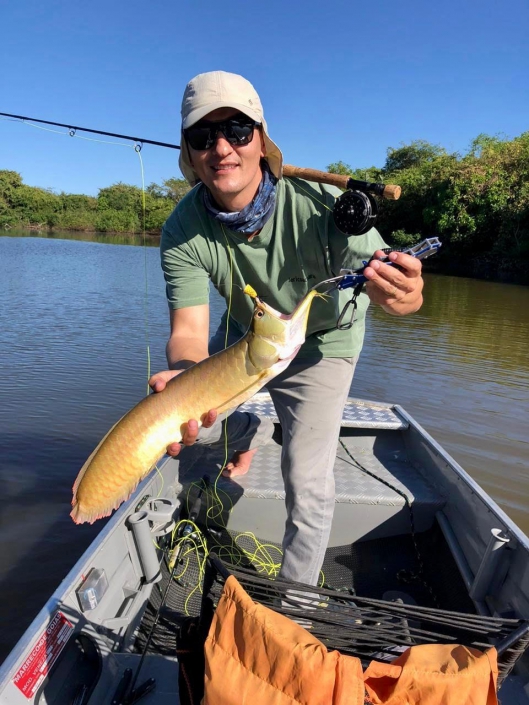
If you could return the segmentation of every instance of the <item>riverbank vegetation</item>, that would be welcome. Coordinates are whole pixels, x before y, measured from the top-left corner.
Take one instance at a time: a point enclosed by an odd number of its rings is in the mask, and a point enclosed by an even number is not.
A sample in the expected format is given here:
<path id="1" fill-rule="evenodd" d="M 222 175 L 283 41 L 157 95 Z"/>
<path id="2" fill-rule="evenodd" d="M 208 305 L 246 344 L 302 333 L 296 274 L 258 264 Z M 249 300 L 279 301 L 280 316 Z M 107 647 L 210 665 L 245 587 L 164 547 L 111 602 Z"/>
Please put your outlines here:
<path id="1" fill-rule="evenodd" d="M 0 170 L 0 229 L 19 227 L 42 230 L 47 229 L 123 233 L 137 233 L 145 231 L 158 235 L 162 225 L 177 203 L 189 189 L 186 180 L 173 178 L 165 180 L 161 185 L 153 183 L 146 188 L 145 193 L 137 186 L 120 183 L 100 189 L 97 198 L 79 194 L 56 193 L 51 190 L 25 185 L 20 174 L 14 171 Z"/>
<path id="2" fill-rule="evenodd" d="M 422 141 L 416 141 L 396 149 L 389 149 L 384 168 L 355 169 L 342 162 L 329 165 L 329 171 L 348 174 L 358 179 L 398 184 L 403 188 L 400 201 L 381 201 L 377 228 L 393 245 L 406 246 L 432 236 L 438 236 L 443 244 L 441 252 L 427 264 L 446 272 L 529 284 L 529 131 L 511 140 L 481 134 L 473 141 L 467 154 L 449 153 L 441 147 Z"/>
<path id="3" fill-rule="evenodd" d="M 387 151 L 387 158 L 383 167 L 354 168 L 341 161 L 328 166 L 329 171 L 346 174 L 364 180 L 398 184 L 403 188 L 400 201 L 381 201 L 377 226 L 385 238 L 393 245 L 406 246 L 426 237 L 438 236 L 443 242 L 443 249 L 430 263 L 438 269 L 473 276 L 529 283 L 529 131 L 513 139 L 480 135 L 472 143 L 467 154 L 449 153 L 443 147 L 419 140 Z M 185 180 L 173 178 L 146 187 L 145 195 L 137 186 L 120 183 L 101 189 L 96 197 L 62 193 L 25 185 L 19 173 L 0 169 L 0 230 L 14 227 L 109 232 L 144 232 L 158 234 L 164 221 L 189 188 Z"/>

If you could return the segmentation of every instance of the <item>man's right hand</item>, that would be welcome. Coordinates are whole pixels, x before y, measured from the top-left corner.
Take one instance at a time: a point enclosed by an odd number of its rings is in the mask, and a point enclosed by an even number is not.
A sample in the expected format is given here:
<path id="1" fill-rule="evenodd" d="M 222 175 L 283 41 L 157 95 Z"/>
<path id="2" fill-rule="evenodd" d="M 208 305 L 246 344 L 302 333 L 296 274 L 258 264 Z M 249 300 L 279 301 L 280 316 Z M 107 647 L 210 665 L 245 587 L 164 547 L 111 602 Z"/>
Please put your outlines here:
<path id="1" fill-rule="evenodd" d="M 181 442 L 176 442 L 170 443 L 167 447 L 167 451 L 168 455 L 175 457 L 181 452 L 182 445 L 189 446 L 193 445 L 197 438 L 200 427 L 198 421 L 194 419 L 190 419 L 185 427 Z M 185 370 L 167 370 L 155 374 L 150 378 L 148 383 L 152 390 L 156 393 L 163 391 L 170 380 Z M 210 410 L 206 415 L 202 424 L 205 428 L 211 427 L 215 422 L 217 418 L 217 410 Z"/>

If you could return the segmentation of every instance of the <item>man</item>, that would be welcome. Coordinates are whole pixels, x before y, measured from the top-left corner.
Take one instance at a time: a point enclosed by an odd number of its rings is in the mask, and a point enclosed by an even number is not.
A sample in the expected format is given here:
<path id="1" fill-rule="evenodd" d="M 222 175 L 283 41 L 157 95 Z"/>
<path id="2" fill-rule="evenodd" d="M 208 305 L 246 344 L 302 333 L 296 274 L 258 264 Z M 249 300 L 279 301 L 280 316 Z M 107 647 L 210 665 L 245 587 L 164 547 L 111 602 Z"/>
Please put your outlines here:
<path id="1" fill-rule="evenodd" d="M 282 428 L 282 471 L 285 484 L 287 516 L 280 577 L 316 585 L 327 545 L 334 507 L 334 464 L 341 417 L 363 341 L 365 312 L 370 299 L 394 316 L 416 312 L 422 304 L 421 262 L 409 256 L 394 253 L 389 256 L 399 268 L 379 262 L 384 244 L 375 228 L 360 237 L 348 237 L 335 228 L 331 211 L 338 190 L 297 179 L 282 178 L 282 153 L 269 136 L 259 97 L 251 84 L 241 76 L 218 71 L 198 75 L 186 86 L 182 106 L 182 133 L 180 169 L 194 188 L 177 206 L 163 227 L 161 250 L 170 311 L 171 332 L 166 351 L 170 370 L 153 376 L 149 382 L 155 391 L 161 391 L 168 379 L 245 334 L 254 306 L 242 290 L 249 283 L 270 305 L 288 314 L 314 284 L 338 274 L 341 267 L 360 267 L 363 260 L 374 259 L 366 269 L 366 292 L 360 295 L 353 325 L 347 330 L 337 329 L 336 321 L 351 292 L 335 292 L 331 298 L 314 300 L 305 343 L 290 366 L 268 385 Z M 239 449 L 224 473 L 230 477 L 248 471 L 253 453 L 272 436 L 272 424 L 250 414 L 235 412 L 228 418 L 229 443 Z M 181 443 L 218 442 L 223 434 L 214 409 L 207 414 L 199 434 L 197 420 L 190 420 Z M 208 295 L 210 279 L 227 302 L 229 311 L 208 347 L 209 313 Z M 181 445 L 175 442 L 167 451 L 177 456 Z"/>

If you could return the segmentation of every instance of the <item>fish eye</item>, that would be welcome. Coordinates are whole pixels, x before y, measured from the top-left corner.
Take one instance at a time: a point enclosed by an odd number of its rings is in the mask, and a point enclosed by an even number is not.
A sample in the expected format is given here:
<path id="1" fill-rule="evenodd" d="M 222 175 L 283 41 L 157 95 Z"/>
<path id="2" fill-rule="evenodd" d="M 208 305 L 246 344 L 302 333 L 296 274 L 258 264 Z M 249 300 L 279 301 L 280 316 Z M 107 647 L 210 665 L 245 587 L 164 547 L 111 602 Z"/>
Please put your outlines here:
<path id="1" fill-rule="evenodd" d="M 262 310 L 258 309 L 255 314 L 255 317 L 260 318 L 262 318 L 264 314 L 264 312 Z"/>

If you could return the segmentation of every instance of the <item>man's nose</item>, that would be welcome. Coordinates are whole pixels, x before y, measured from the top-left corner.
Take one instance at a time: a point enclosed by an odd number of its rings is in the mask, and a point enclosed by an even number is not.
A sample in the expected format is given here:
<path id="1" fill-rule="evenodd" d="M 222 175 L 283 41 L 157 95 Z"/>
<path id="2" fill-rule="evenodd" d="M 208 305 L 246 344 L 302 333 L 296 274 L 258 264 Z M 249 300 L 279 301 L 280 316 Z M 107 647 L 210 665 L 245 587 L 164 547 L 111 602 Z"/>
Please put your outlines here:
<path id="1" fill-rule="evenodd" d="M 216 153 L 222 156 L 225 156 L 229 154 L 233 151 L 233 147 L 228 141 L 222 131 L 219 131 L 217 134 L 215 144 L 213 148 Z"/>

